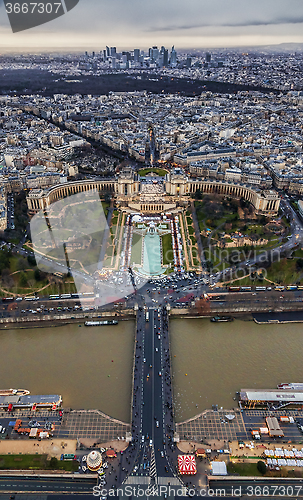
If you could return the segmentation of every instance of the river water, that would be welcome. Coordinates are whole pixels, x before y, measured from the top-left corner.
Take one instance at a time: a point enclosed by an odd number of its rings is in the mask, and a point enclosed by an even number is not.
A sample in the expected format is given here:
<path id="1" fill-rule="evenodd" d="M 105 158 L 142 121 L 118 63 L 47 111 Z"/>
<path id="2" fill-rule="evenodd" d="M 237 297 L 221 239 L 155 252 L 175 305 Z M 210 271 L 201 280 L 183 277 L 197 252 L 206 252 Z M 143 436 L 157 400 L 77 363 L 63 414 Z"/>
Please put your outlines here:
<path id="1" fill-rule="evenodd" d="M 64 407 L 99 409 L 113 417 L 129 422 L 135 323 L 131 321 L 124 321 L 115 326 L 89 327 L 79 328 L 77 324 L 50 328 L 0 331 L 0 389 L 13 388 L 26 388 L 33 394 L 62 394 Z M 231 323 L 212 323 L 206 319 L 172 319 L 170 323 L 172 364 L 174 379 L 174 390 L 177 422 L 191 417 L 214 404 L 230 409 L 238 404 L 232 399 L 241 388 L 275 388 L 279 382 L 303 382 L 302 356 L 303 338 L 303 328 L 302 324 L 268 325 L 258 325 L 253 322 L 235 321 Z"/>
<path id="2" fill-rule="evenodd" d="M 4 331 L 0 330 L 0 389 L 15 388 L 24 388 L 30 390 L 32 394 L 61 394 L 63 399 L 63 406 L 80 409 L 99 409 L 111 416 L 126 422 L 130 422 L 130 403 L 135 321 L 120 321 L 118 325 L 97 327 L 78 327 L 78 324 L 49 328 L 19 329 Z"/>
<path id="3" fill-rule="evenodd" d="M 245 388 L 276 388 L 277 384 L 283 382 L 303 382 L 302 354 L 303 342 L 303 324 L 258 325 L 251 321 L 236 321 L 229 323 L 211 323 L 209 319 L 173 319 L 170 323 L 171 328 L 172 362 L 174 377 L 174 394 L 176 406 L 176 421 L 182 421 L 216 404 L 225 408 L 232 408 L 238 405 L 233 399 L 235 392 Z"/>

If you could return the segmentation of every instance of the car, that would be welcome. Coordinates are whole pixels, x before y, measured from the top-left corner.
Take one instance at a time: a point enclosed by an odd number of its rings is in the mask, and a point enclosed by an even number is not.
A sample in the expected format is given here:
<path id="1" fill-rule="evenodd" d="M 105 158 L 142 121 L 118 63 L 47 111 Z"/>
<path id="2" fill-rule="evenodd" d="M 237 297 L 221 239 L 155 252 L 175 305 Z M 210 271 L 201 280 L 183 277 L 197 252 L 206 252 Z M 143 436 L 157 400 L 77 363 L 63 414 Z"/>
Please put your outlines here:
<path id="1" fill-rule="evenodd" d="M 157 429 L 159 426 L 159 421 L 157 419 L 156 424 Z"/>
<path id="2" fill-rule="evenodd" d="M 159 371 L 159 375 L 161 378 L 162 375 L 161 371 Z"/>
<path id="3" fill-rule="evenodd" d="M 158 348 L 156 346 L 155 351 L 158 352 Z"/>
<path id="4" fill-rule="evenodd" d="M 161 452 L 161 456 L 163 459 L 164 455 L 164 452 L 162 450 Z"/>
<path id="5" fill-rule="evenodd" d="M 146 362 L 146 358 L 143 358 L 143 362 L 145 363 Z"/>
<path id="6" fill-rule="evenodd" d="M 150 448 L 151 447 L 153 443 L 152 440 L 153 439 L 150 439 L 149 444 Z"/>

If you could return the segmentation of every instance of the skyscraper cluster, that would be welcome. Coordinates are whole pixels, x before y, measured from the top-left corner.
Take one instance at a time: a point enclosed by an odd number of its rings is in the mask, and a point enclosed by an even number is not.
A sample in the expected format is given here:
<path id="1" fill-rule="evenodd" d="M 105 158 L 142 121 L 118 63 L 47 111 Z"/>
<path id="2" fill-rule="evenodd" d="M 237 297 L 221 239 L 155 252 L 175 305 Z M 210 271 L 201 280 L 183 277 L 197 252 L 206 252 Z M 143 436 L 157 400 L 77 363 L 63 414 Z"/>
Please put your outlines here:
<path id="1" fill-rule="evenodd" d="M 177 53 L 173 45 L 171 52 L 162 45 L 160 49 L 156 46 L 149 48 L 147 52 L 138 48 L 136 48 L 130 51 L 125 51 L 117 52 L 116 47 L 111 47 L 107 46 L 104 50 L 100 52 L 99 57 L 103 62 L 108 64 L 112 69 L 126 69 L 143 67 L 148 68 L 176 67 L 178 62 Z M 94 53 L 93 57 L 97 57 Z M 88 57 L 87 52 L 85 57 Z"/>

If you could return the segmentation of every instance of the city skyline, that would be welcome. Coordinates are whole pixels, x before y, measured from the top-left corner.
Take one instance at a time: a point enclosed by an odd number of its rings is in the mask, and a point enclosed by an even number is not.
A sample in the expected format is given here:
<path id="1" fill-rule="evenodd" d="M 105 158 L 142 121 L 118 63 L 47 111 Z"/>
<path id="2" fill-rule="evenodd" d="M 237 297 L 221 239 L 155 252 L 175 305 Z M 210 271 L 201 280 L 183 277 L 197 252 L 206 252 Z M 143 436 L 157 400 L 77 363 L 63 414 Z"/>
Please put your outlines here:
<path id="1" fill-rule="evenodd" d="M 137 0 L 132 1 L 131 8 L 119 0 L 112 3 L 106 1 L 101 4 L 95 0 L 83 0 L 73 10 L 66 15 L 40 27 L 13 34 L 4 11 L 4 4 L 0 3 L 0 50 L 4 52 L 11 49 L 32 51 L 52 49 L 57 50 L 63 49 L 76 50 L 91 48 L 99 50 L 106 45 L 120 46 L 121 50 L 137 46 L 143 48 L 153 45 L 174 46 L 185 49 L 239 47 L 282 44 L 283 43 L 303 44 L 303 4 L 297 0 L 292 0 L 287 3 L 283 0 L 276 1 L 270 0 L 264 5 L 260 0 L 244 6 L 239 0 L 229 0 L 223 4 L 221 0 L 216 0 L 210 4 L 204 0 L 190 0 L 185 7 L 181 2 L 166 1 L 165 4 L 156 2 L 142 6 Z"/>

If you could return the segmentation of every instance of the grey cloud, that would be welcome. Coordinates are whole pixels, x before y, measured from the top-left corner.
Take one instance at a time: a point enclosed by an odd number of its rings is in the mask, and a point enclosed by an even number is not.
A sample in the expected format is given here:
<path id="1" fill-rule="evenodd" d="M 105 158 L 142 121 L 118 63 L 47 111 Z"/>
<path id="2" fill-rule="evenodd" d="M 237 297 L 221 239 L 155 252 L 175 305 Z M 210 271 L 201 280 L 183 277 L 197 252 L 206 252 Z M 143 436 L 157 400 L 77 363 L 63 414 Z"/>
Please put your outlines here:
<path id="1" fill-rule="evenodd" d="M 171 38 L 172 43 L 177 44 L 182 37 L 186 38 L 203 35 L 215 38 L 224 36 L 228 37 L 246 36 L 245 29 L 250 35 L 259 36 L 266 36 L 273 35 L 278 38 L 282 34 L 289 37 L 300 36 L 302 31 L 300 25 L 303 21 L 303 0 L 185 0 L 127 0 L 79 0 L 78 6 L 64 16 L 38 29 L 27 30 L 22 40 L 33 38 L 47 36 L 51 46 L 60 38 L 63 46 L 68 43 L 68 39 L 81 39 L 81 46 L 85 44 L 85 40 L 96 40 L 96 46 L 107 44 L 118 45 L 122 43 L 124 47 L 132 47 L 133 43 L 144 45 L 163 39 Z M 2 0 L 0 0 L 0 28 L 6 27 L 6 35 L 0 33 L 0 44 L 7 41 L 7 33 L 13 42 L 13 35 L 8 34 L 9 25 Z"/>
<path id="2" fill-rule="evenodd" d="M 260 26 L 264 26 L 288 24 L 298 24 L 303 23 L 303 16 L 295 19 L 286 19 L 263 21 L 247 21 L 228 23 L 213 24 L 205 23 L 194 24 L 184 25 L 180 25 L 156 27 L 155 26 L 148 29 L 147 31 L 151 32 L 166 31 L 173 31 L 178 30 L 178 31 L 209 27 L 237 27 Z"/>

